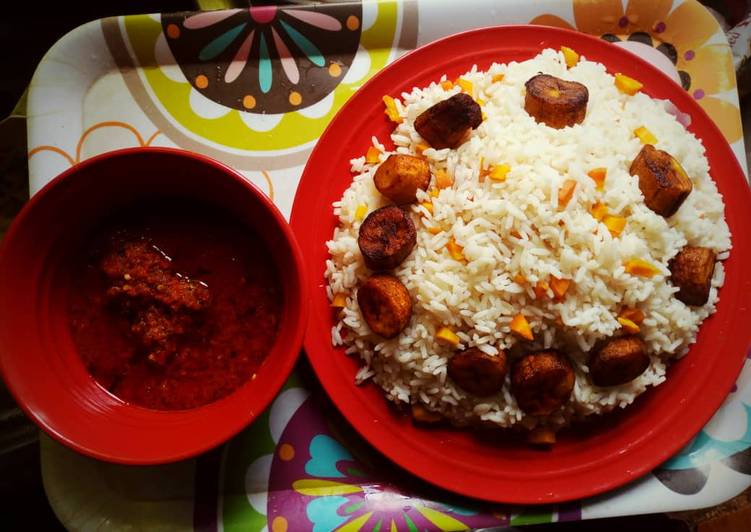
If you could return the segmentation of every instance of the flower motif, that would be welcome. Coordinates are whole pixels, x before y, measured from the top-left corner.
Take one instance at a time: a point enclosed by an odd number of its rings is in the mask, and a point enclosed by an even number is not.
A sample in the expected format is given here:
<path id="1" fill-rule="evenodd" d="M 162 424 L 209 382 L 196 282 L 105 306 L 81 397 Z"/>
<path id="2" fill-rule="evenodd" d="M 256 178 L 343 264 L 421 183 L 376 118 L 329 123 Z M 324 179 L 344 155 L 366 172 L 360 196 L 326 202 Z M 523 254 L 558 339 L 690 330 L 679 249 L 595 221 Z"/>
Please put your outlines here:
<path id="1" fill-rule="evenodd" d="M 468 509 L 416 495 L 422 490 L 419 485 L 379 457 L 355 435 L 346 433 L 341 419 L 327 420 L 316 400 L 309 400 L 302 404 L 286 426 L 279 439 L 269 475 L 268 521 L 270 530 L 282 530 L 294 522 L 296 529 L 353 531 L 358 530 L 456 530 L 478 527 L 509 524 L 509 514 Z M 341 443 L 340 438 L 346 439 L 346 447 Z"/>
<path id="2" fill-rule="evenodd" d="M 257 421 L 232 441 L 225 453 L 222 516 L 225 528 L 230 524 L 278 532 L 289 530 L 340 531 L 364 530 L 373 531 L 460 530 L 499 526 L 581 520 L 581 504 L 577 502 L 560 505 L 554 514 L 551 507 L 522 509 L 518 507 L 491 507 L 485 504 L 469 508 L 441 499 L 441 495 L 392 465 L 367 445 L 341 417 L 332 412 L 332 405 L 316 394 L 312 395 L 302 388 L 293 373 L 287 387 Z M 197 505 L 212 505 L 214 500 L 196 500 Z"/>
<path id="3" fill-rule="evenodd" d="M 398 2 L 354 2 L 309 5 L 289 4 L 270 8 L 260 5 L 218 12 L 145 15 L 103 20 L 102 29 L 134 100 L 169 141 L 231 163 L 235 168 L 255 171 L 260 169 L 284 171 L 304 164 L 312 147 L 334 115 L 361 84 L 393 59 L 393 44 L 412 31 Z"/>
<path id="4" fill-rule="evenodd" d="M 362 13 L 359 3 L 350 4 L 345 8 L 336 6 L 323 11 L 308 7 L 252 5 L 248 8 L 206 12 L 184 15 L 165 15 L 161 22 L 169 47 L 188 81 L 202 94 L 214 102 L 243 111 L 282 113 L 312 105 L 326 96 L 339 84 L 353 61 L 359 45 Z"/>
<path id="5" fill-rule="evenodd" d="M 530 23 L 561 27 L 601 36 L 609 41 L 636 40 L 629 37 L 639 33 L 645 34 L 658 43 L 655 47 L 666 55 L 676 67 L 683 86 L 710 116 L 730 143 L 740 139 L 742 134 L 740 117 L 737 105 L 725 98 L 722 93 L 735 88 L 735 78 L 730 49 L 724 44 L 710 43 L 711 38 L 721 30 L 713 16 L 697 1 L 689 0 L 680 3 L 673 9 L 674 0 L 629 0 L 625 10 L 621 0 L 606 0 L 595 2 L 584 0 L 573 0 L 574 26 L 556 15 L 544 14 L 534 18 Z"/>

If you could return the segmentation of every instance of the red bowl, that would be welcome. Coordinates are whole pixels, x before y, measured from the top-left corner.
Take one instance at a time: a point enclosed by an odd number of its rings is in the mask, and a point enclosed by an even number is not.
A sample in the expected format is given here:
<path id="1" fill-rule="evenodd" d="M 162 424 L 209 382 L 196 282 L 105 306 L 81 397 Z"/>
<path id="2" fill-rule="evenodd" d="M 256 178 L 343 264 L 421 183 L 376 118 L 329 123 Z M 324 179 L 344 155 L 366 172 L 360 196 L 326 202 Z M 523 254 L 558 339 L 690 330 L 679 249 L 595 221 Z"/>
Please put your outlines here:
<path id="1" fill-rule="evenodd" d="M 300 352 L 307 314 L 303 261 L 297 242 L 282 214 L 262 192 L 231 168 L 206 157 L 180 150 L 160 148 L 137 148 L 111 152 L 88 160 L 66 171 L 38 192 L 27 204 L 12 225 L 0 249 L 0 370 L 10 391 L 26 413 L 52 437 L 75 450 L 98 459 L 129 464 L 156 464 L 187 458 L 222 443 L 256 418 L 270 403 L 290 373 Z M 277 340 L 257 376 L 230 395 L 206 406 L 184 411 L 157 411 L 130 405 L 114 397 L 92 379 L 75 350 L 68 323 L 68 296 L 71 288 L 70 271 L 74 251 L 102 218 L 137 201 L 164 196 L 198 199 L 225 210 L 263 236 L 270 250 L 283 287 L 283 310 Z"/>

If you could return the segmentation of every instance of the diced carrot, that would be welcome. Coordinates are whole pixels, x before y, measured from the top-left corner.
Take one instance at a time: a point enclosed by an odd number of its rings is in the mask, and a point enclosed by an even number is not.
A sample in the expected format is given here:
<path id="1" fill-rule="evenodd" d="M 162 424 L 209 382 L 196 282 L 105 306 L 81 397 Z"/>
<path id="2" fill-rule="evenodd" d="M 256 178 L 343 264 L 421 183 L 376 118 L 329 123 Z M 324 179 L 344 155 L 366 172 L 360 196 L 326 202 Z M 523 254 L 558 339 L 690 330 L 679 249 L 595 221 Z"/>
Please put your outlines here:
<path id="1" fill-rule="evenodd" d="M 619 314 L 619 318 L 620 317 L 627 319 L 638 325 L 642 323 L 645 317 L 644 312 L 637 308 L 623 308 Z"/>
<path id="2" fill-rule="evenodd" d="M 453 88 L 454 87 L 454 83 L 451 81 L 449 80 L 445 80 L 440 83 L 441 87 L 445 90 L 449 90 Z"/>
<path id="3" fill-rule="evenodd" d="M 620 216 L 606 215 L 602 221 L 606 226 L 610 232 L 613 237 L 618 237 L 623 230 L 626 224 L 626 218 Z"/>
<path id="4" fill-rule="evenodd" d="M 630 274 L 645 277 L 651 277 L 656 274 L 660 273 L 660 270 L 650 263 L 641 259 L 631 259 L 625 262 L 625 271 Z"/>
<path id="5" fill-rule="evenodd" d="M 597 190 L 603 190 L 606 177 L 607 173 L 607 169 L 603 167 L 599 167 L 593 169 L 586 174 L 595 181 Z"/>
<path id="6" fill-rule="evenodd" d="M 442 230 L 439 226 L 431 226 L 427 228 L 428 232 L 434 235 L 438 234 L 443 231 Z"/>
<path id="7" fill-rule="evenodd" d="M 579 61 L 580 57 L 579 54 L 572 49 L 563 45 L 560 50 L 563 54 L 567 67 L 570 68 L 574 67 Z"/>
<path id="8" fill-rule="evenodd" d="M 427 144 L 423 143 L 419 143 L 415 146 L 415 150 L 418 155 L 422 157 L 424 151 L 430 148 L 431 147 Z"/>
<path id="9" fill-rule="evenodd" d="M 529 432 L 527 436 L 527 443 L 534 445 L 551 445 L 556 443 L 556 437 L 555 433 L 552 429 L 545 427 L 537 427 Z"/>
<path id="10" fill-rule="evenodd" d="M 364 219 L 366 214 L 367 214 L 367 205 L 365 204 L 360 204 L 356 209 L 354 216 L 354 218 L 358 221 L 360 221 Z"/>
<path id="11" fill-rule="evenodd" d="M 638 334 L 640 331 L 640 327 L 635 323 L 631 320 L 626 318 L 621 317 L 617 317 L 617 321 L 620 323 L 624 330 L 631 334 Z"/>
<path id="12" fill-rule="evenodd" d="M 501 182 L 505 180 L 507 175 L 510 170 L 510 166 L 506 164 L 500 164 L 491 166 L 488 173 L 488 177 L 492 180 Z"/>
<path id="13" fill-rule="evenodd" d="M 439 197 L 440 193 L 440 191 L 439 190 L 435 188 L 431 188 L 428 193 L 430 197 L 436 198 Z"/>
<path id="14" fill-rule="evenodd" d="M 681 165 L 675 158 L 671 158 L 671 166 L 681 175 L 687 179 L 689 179 L 687 174 Z"/>
<path id="15" fill-rule="evenodd" d="M 537 299 L 541 299 L 547 295 L 547 291 L 549 287 L 548 283 L 543 280 L 538 280 L 534 288 L 534 291 Z"/>
<path id="16" fill-rule="evenodd" d="M 463 92 L 468 93 L 466 94 L 472 95 L 473 93 L 473 83 L 470 81 L 463 78 L 459 78 L 456 82 L 461 88 Z"/>
<path id="17" fill-rule="evenodd" d="M 499 73 L 492 76 L 491 81 L 494 83 L 498 82 L 503 81 L 503 80 L 505 76 L 503 73 Z"/>
<path id="18" fill-rule="evenodd" d="M 561 187 L 559 191 L 558 198 L 558 204 L 561 209 L 565 208 L 571 199 L 577 185 L 577 181 L 573 180 L 565 180 Z"/>
<path id="19" fill-rule="evenodd" d="M 521 273 L 517 273 L 513 278 L 514 282 L 515 282 L 520 285 L 522 285 L 526 284 L 527 280 L 525 276 Z"/>
<path id="20" fill-rule="evenodd" d="M 634 135 L 639 138 L 642 144 L 649 144 L 653 145 L 657 143 L 658 140 L 646 127 L 642 126 L 634 130 Z"/>
<path id="21" fill-rule="evenodd" d="M 447 188 L 453 185 L 453 178 L 448 174 L 446 170 L 442 169 L 439 169 L 434 172 L 435 178 L 435 184 L 438 189 L 442 189 Z"/>
<path id="22" fill-rule="evenodd" d="M 607 206 L 597 201 L 592 207 L 590 211 L 592 215 L 596 220 L 600 221 L 606 216 L 608 211 Z"/>
<path id="23" fill-rule="evenodd" d="M 522 337 L 530 341 L 534 340 L 534 336 L 532 332 L 529 324 L 527 320 L 523 314 L 517 314 L 512 320 L 510 324 L 510 328 L 513 332 Z"/>
<path id="24" fill-rule="evenodd" d="M 459 261 L 464 259 L 463 251 L 463 247 L 459 245 L 452 236 L 446 246 L 449 252 L 450 256 L 454 259 Z"/>
<path id="25" fill-rule="evenodd" d="M 338 308 L 344 308 L 346 305 L 346 295 L 343 293 L 338 293 L 336 294 L 335 294 L 331 303 L 331 307 Z"/>
<path id="26" fill-rule="evenodd" d="M 550 287 L 552 290 L 556 299 L 561 300 L 564 296 L 568 290 L 571 284 L 571 279 L 560 279 L 551 275 L 550 282 Z"/>
<path id="27" fill-rule="evenodd" d="M 374 164 L 380 162 L 380 150 L 374 146 L 370 146 L 366 153 L 366 162 L 370 164 Z"/>
<path id="28" fill-rule="evenodd" d="M 636 80 L 630 77 L 620 73 L 616 73 L 614 81 L 616 87 L 622 92 L 629 95 L 633 95 L 637 93 L 643 86 L 643 84 Z"/>
<path id="29" fill-rule="evenodd" d="M 446 327 L 441 327 L 436 334 L 436 339 L 441 343 L 451 346 L 456 346 L 460 343 L 460 339 L 450 328 Z"/>
<path id="30" fill-rule="evenodd" d="M 487 177 L 488 171 L 489 170 L 484 167 L 484 158 L 480 156 L 479 163 L 479 180 L 480 182 L 484 182 L 485 177 Z"/>
<path id="31" fill-rule="evenodd" d="M 399 115 L 394 98 L 388 95 L 383 96 L 383 101 L 386 108 L 384 112 L 388 117 L 392 121 L 396 123 L 401 123 L 403 120 L 401 116 Z"/>
<path id="32" fill-rule="evenodd" d="M 426 407 L 420 404 L 412 404 L 411 407 L 411 414 L 414 421 L 418 423 L 431 424 L 437 423 L 442 420 L 442 416 L 439 413 L 428 410 Z"/>
<path id="33" fill-rule="evenodd" d="M 421 206 L 425 208 L 432 216 L 434 211 L 433 209 L 433 205 L 432 202 L 428 202 L 421 202 L 420 205 Z"/>

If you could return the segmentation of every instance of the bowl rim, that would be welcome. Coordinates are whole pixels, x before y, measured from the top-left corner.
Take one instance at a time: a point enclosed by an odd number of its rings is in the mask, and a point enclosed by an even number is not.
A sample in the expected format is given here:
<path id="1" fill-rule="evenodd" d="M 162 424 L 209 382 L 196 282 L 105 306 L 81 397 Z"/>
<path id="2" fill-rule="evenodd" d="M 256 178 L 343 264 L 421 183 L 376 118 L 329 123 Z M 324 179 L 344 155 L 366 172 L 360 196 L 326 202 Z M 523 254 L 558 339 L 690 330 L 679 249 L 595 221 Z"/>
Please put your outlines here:
<path id="1" fill-rule="evenodd" d="M 178 148 L 149 146 L 118 149 L 93 156 L 61 172 L 30 197 L 13 220 L 0 244 L 0 272 L 3 268 L 3 263 L 10 260 L 9 249 L 23 227 L 30 223 L 32 213 L 43 200 L 83 170 L 113 159 L 147 155 L 175 157 L 208 167 L 244 188 L 259 201 L 266 216 L 282 236 L 289 253 L 293 277 L 300 290 L 290 289 L 284 300 L 294 300 L 297 311 L 289 321 L 288 330 L 279 329 L 272 350 L 283 332 L 293 339 L 286 343 L 293 347 L 276 354 L 285 356 L 274 375 L 272 386 L 267 387 L 256 407 L 247 408 L 247 416 L 220 423 L 215 431 L 200 431 L 204 437 L 201 443 L 192 442 L 183 449 L 146 457 L 131 457 L 82 444 L 57 430 L 42 412 L 34 410 L 19 391 L 15 382 L 9 378 L 9 359 L 14 358 L 13 350 L 0 349 L 0 377 L 19 408 L 49 436 L 77 452 L 95 459 L 126 465 L 154 465 L 174 462 L 194 457 L 218 446 L 230 439 L 256 420 L 269 406 L 282 389 L 300 357 L 309 311 L 307 292 L 307 269 L 299 243 L 290 225 L 279 209 L 263 191 L 232 167 L 203 154 Z M 144 416 L 163 419 L 207 411 L 219 403 L 229 403 L 242 397 L 237 394 L 247 382 L 229 395 L 202 406 L 185 410 L 156 410 L 126 403 L 120 406 L 126 410 L 136 409 Z"/>

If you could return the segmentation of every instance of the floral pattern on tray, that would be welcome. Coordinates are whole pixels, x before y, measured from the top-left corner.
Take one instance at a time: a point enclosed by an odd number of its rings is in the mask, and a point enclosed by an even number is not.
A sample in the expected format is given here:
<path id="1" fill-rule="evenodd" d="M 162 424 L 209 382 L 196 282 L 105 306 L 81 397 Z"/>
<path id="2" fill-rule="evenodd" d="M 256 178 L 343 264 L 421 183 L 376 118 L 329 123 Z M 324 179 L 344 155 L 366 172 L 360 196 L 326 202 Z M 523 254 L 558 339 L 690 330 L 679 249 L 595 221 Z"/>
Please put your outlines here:
<path id="1" fill-rule="evenodd" d="M 247 9 L 168 15 L 156 20 L 148 16 L 125 17 L 124 28 L 112 26 L 110 44 L 123 67 L 132 64 L 145 66 L 130 85 L 133 95 L 149 113 L 152 120 L 179 145 L 184 136 L 200 137 L 215 150 L 214 156 L 228 150 L 251 156 L 258 153 L 270 152 L 294 165 L 300 157 L 289 157 L 291 152 L 307 152 L 336 112 L 363 81 L 386 65 L 397 28 L 396 2 L 370 3 L 348 2 L 331 6 L 253 6 Z"/>
<path id="2" fill-rule="evenodd" d="M 224 493 L 234 493 L 233 487 L 244 481 L 248 499 L 236 496 L 224 499 L 221 518 L 225 530 L 241 530 L 241 524 L 264 521 L 271 530 L 406 530 L 459 530 L 579 519 L 580 507 L 575 503 L 555 508 L 549 507 L 527 510 L 516 507 L 497 507 L 457 498 L 410 477 L 383 458 L 349 428 L 317 386 L 310 392 L 294 378 L 292 384 L 277 399 L 266 416 L 251 428 L 257 441 L 272 441 L 273 445 L 261 447 L 238 440 L 228 446 L 224 467 Z"/>
<path id="3" fill-rule="evenodd" d="M 241 9 L 164 16 L 160 21 L 169 47 L 187 81 L 202 95 L 223 106 L 244 111 L 273 114 L 286 113 L 318 103 L 336 88 L 351 66 L 359 46 L 362 12 L 360 4 L 348 4 L 346 9 L 330 10 L 326 13 L 310 8 L 295 8 L 281 9 L 272 5 L 262 5 Z"/>

